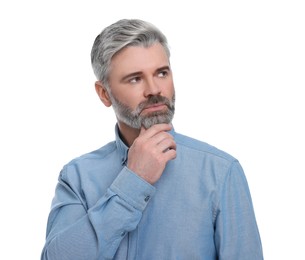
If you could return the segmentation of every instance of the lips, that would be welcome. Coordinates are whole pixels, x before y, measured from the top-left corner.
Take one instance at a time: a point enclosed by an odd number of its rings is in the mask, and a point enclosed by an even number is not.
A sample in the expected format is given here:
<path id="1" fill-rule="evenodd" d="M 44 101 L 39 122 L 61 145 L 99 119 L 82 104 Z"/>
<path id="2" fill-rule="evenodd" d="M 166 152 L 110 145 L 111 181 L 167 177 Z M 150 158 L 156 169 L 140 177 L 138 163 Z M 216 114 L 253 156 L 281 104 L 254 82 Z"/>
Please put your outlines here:
<path id="1" fill-rule="evenodd" d="M 165 112 L 166 108 L 170 110 L 171 108 L 171 104 L 169 100 L 165 97 L 158 95 L 154 95 L 156 96 L 150 96 L 147 100 L 140 103 L 137 108 L 137 114 L 139 115 L 143 113 L 161 113 Z"/>
<path id="2" fill-rule="evenodd" d="M 145 111 L 153 112 L 163 110 L 164 108 L 165 106 L 166 108 L 166 104 L 162 103 L 159 103 L 155 104 L 149 105 L 143 108 L 142 112 Z"/>

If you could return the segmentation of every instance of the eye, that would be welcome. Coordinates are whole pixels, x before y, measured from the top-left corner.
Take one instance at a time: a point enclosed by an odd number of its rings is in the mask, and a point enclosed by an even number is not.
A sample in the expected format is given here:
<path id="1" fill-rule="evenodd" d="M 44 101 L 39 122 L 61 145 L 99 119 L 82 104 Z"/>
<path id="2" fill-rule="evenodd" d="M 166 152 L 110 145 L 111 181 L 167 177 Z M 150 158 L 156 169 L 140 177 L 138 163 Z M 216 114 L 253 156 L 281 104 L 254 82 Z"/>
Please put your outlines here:
<path id="1" fill-rule="evenodd" d="M 166 70 L 163 70 L 158 72 L 158 77 L 163 78 L 164 78 L 170 73 Z"/>
<path id="2" fill-rule="evenodd" d="M 135 77 L 133 77 L 129 79 L 129 83 L 133 84 L 137 83 L 141 81 L 141 77 L 137 76 Z"/>

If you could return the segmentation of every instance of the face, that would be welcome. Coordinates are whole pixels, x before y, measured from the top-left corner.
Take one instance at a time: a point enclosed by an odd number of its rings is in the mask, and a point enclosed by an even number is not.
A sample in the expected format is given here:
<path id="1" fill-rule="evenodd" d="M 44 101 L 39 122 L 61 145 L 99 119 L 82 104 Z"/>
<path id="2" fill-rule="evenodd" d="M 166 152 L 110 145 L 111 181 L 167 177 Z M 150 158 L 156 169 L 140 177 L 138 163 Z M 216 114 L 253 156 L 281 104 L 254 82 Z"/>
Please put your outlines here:
<path id="1" fill-rule="evenodd" d="M 109 97 L 118 120 L 123 123 L 132 128 L 140 129 L 143 125 L 146 129 L 155 124 L 162 123 L 170 123 L 173 119 L 175 107 L 175 95 L 172 74 L 168 58 L 161 44 L 157 43 L 147 48 L 138 46 L 136 47 L 132 46 L 124 49 L 113 57 L 111 64 L 111 68 L 109 78 L 109 83 L 111 91 Z"/>

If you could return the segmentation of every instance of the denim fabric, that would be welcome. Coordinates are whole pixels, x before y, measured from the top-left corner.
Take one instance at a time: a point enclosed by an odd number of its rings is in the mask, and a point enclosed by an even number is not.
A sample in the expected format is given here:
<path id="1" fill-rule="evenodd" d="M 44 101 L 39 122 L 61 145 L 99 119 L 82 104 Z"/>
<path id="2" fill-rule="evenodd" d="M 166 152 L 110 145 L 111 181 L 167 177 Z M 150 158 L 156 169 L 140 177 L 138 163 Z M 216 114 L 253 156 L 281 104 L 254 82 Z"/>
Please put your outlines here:
<path id="1" fill-rule="evenodd" d="M 172 130 L 169 132 L 174 136 L 177 146 L 177 157 L 168 163 L 159 181 L 153 187 L 126 167 L 128 149 L 120 138 L 116 127 L 116 140 L 95 151 L 91 152 L 73 160 L 63 167 L 59 177 L 48 221 L 46 242 L 41 256 L 43 260 L 69 259 L 73 260 L 110 259 L 167 260 L 194 260 L 198 259 L 209 260 L 219 259 L 238 260 L 254 260 L 263 259 L 262 248 L 246 177 L 238 161 L 228 154 L 203 142 L 181 135 Z"/>

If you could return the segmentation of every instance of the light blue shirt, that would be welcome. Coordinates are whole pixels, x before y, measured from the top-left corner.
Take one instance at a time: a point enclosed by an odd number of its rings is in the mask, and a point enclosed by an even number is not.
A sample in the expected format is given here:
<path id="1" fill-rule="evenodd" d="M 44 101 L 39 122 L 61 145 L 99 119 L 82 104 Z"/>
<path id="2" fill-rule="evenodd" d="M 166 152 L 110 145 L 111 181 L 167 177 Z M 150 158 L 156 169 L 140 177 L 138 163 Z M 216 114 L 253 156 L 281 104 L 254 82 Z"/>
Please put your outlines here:
<path id="1" fill-rule="evenodd" d="M 207 144 L 171 131 L 177 145 L 177 157 L 173 160 L 169 161 L 159 181 L 153 187 L 126 167 L 128 148 L 121 140 L 116 125 L 116 140 L 97 150 L 75 159 L 65 165 L 60 174 L 48 221 L 46 243 L 41 256 L 42 260 L 91 260 L 95 259 L 170 260 L 214 260 L 218 259 L 235 260 L 263 260 L 262 248 L 248 185 L 242 169 L 238 161 L 230 155 Z"/>

